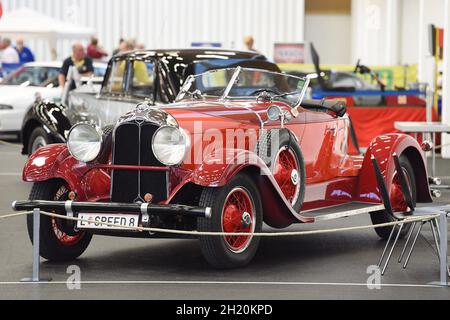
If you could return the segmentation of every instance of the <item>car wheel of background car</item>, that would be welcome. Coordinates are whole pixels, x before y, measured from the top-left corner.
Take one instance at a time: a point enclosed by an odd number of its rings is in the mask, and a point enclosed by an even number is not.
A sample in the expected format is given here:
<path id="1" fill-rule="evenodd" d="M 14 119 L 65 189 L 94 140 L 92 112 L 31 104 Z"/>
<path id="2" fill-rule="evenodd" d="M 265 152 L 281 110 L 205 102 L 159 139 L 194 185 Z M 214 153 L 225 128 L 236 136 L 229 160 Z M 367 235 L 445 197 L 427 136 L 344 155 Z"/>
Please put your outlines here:
<path id="1" fill-rule="evenodd" d="M 283 193 L 286 198 L 291 204 L 296 212 L 300 212 L 304 199 L 306 186 L 306 175 L 303 155 L 299 146 L 288 130 L 284 129 L 273 129 L 262 132 L 257 148 L 257 153 L 269 168 Z M 277 139 L 278 135 L 278 144 L 272 148 L 273 139 Z"/>
<path id="2" fill-rule="evenodd" d="M 399 179 L 396 173 L 392 179 L 392 186 L 390 192 L 390 197 L 393 209 L 393 211 L 403 213 L 408 211 L 408 206 L 404 197 Z M 406 156 L 400 156 L 400 162 L 402 167 L 413 198 L 414 204 L 416 200 L 416 185 L 413 167 Z M 379 224 L 393 222 L 394 218 L 385 211 L 381 211 L 377 212 L 371 213 L 371 220 L 374 225 Z M 378 236 L 383 239 L 388 239 L 393 227 L 384 227 L 380 228 L 374 228 Z M 401 239 L 406 236 L 411 226 L 410 224 L 404 226 L 400 235 Z"/>
<path id="3" fill-rule="evenodd" d="M 36 151 L 40 148 L 45 146 L 51 143 L 51 139 L 45 130 L 41 127 L 36 127 L 32 132 L 28 141 L 28 147 L 29 155 L 33 154 Z"/>
<path id="4" fill-rule="evenodd" d="M 259 192 L 256 186 L 250 177 L 244 174 L 238 174 L 229 184 L 221 188 L 205 188 L 202 193 L 199 205 L 203 207 L 208 207 L 212 208 L 212 218 L 198 218 L 198 230 L 205 232 L 216 232 L 247 233 L 260 232 L 262 228 L 262 204 Z M 256 253 L 260 239 L 252 236 L 226 236 L 222 237 L 212 236 L 201 236 L 200 241 L 201 249 L 204 256 L 210 265 L 217 268 L 225 269 L 245 266 L 250 262 Z"/>
<path id="5" fill-rule="evenodd" d="M 93 235 L 84 231 L 78 232 L 74 231 L 73 223 L 65 220 L 58 219 L 43 215 L 41 215 L 40 228 L 40 255 L 44 258 L 51 261 L 70 261 L 75 259 L 81 255 L 87 248 Z M 69 190 L 63 181 L 53 180 L 52 181 L 40 182 L 34 184 L 30 193 L 29 200 L 42 200 L 63 201 L 68 200 L 68 196 Z M 28 214 L 27 221 L 28 233 L 32 242 L 33 240 L 33 216 Z M 64 214 L 60 212 L 57 214 Z"/>

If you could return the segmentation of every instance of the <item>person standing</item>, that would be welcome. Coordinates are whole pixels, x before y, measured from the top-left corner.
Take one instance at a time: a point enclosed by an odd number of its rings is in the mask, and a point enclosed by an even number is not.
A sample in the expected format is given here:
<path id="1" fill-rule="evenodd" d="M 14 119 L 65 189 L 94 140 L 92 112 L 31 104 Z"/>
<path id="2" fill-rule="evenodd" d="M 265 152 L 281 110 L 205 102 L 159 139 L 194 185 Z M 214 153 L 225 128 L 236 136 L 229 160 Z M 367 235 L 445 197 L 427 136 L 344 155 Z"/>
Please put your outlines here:
<path id="1" fill-rule="evenodd" d="M 113 55 L 115 55 L 119 53 L 120 51 L 121 45 L 122 47 L 125 42 L 126 42 L 125 39 L 121 38 L 120 37 L 119 44 L 118 48 L 117 48 L 113 51 Z"/>
<path id="2" fill-rule="evenodd" d="M 248 51 L 254 52 L 258 52 L 254 47 L 254 38 L 250 35 L 249 35 L 244 38 L 244 44 Z"/>
<path id="3" fill-rule="evenodd" d="M 35 60 L 34 56 L 32 52 L 29 48 L 24 45 L 24 38 L 20 37 L 16 39 L 16 46 L 15 48 L 19 56 L 20 64 L 24 64 L 30 62 L 34 62 Z"/>
<path id="4" fill-rule="evenodd" d="M 20 63 L 20 59 L 18 54 L 16 50 L 12 47 L 10 38 L 4 38 L 2 47 L 4 47 L 4 49 L 2 53 L 1 61 L 3 65 L 17 65 Z"/>
<path id="5" fill-rule="evenodd" d="M 60 73 L 58 78 L 60 86 L 63 91 L 65 86 L 70 67 L 73 66 L 77 69 L 78 73 L 82 76 L 89 76 L 94 73 L 94 69 L 92 60 L 88 57 L 86 55 L 84 46 L 80 43 L 75 43 L 72 48 L 72 56 L 67 58 L 63 63 Z M 76 88 L 75 81 L 72 81 L 69 90 L 72 90 Z"/>
<path id="6" fill-rule="evenodd" d="M 102 48 L 98 46 L 98 39 L 95 37 L 93 37 L 87 49 L 87 56 L 92 59 L 101 59 L 108 56 L 108 54 Z"/>

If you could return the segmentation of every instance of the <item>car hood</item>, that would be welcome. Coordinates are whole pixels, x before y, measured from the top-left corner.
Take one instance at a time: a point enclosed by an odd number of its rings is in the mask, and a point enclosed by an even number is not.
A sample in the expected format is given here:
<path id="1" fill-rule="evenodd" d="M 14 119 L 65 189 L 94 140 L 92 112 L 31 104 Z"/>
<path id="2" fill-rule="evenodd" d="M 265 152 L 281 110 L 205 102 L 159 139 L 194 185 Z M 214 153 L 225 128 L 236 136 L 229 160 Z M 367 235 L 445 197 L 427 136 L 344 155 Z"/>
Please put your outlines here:
<path id="1" fill-rule="evenodd" d="M 220 130 L 230 128 L 257 127 L 261 127 L 261 122 L 267 120 L 267 116 L 266 112 L 270 104 L 245 101 L 219 102 L 205 102 L 186 102 L 165 106 L 162 109 L 174 117 L 183 129 L 192 130 L 194 125 L 202 126 L 203 130 L 212 128 Z"/>
<path id="2" fill-rule="evenodd" d="M 21 101 L 26 101 L 32 103 L 35 99 L 36 92 L 38 93 L 45 99 L 53 98 L 58 97 L 58 94 L 60 94 L 60 90 L 57 88 L 47 88 L 30 86 L 26 87 L 17 86 L 9 85 L 0 85 L 0 103 L 9 104 L 14 104 Z"/>

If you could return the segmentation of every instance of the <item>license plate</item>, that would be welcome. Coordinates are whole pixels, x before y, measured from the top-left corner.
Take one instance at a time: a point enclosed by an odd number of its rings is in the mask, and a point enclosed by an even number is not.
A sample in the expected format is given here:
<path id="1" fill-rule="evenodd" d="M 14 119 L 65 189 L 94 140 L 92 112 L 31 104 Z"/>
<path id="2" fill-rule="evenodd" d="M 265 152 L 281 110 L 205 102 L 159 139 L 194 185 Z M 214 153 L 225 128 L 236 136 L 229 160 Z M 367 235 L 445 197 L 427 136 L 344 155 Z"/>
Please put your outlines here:
<path id="1" fill-rule="evenodd" d="M 80 213 L 77 218 L 88 221 L 77 221 L 77 229 L 87 229 L 124 230 L 130 230 L 127 228 L 133 227 L 137 227 L 139 222 L 139 215 L 103 214 Z M 114 226 L 108 225 L 110 224 L 114 224 Z"/>

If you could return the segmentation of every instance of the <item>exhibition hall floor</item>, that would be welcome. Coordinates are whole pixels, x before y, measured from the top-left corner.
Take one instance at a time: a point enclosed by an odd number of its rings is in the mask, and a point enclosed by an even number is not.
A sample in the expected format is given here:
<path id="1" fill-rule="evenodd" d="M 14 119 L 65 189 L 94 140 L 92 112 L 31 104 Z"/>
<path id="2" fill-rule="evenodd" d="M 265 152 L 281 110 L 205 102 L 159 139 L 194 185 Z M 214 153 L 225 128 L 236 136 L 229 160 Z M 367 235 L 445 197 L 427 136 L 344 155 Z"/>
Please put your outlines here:
<path id="1" fill-rule="evenodd" d="M 53 281 L 46 284 L 29 284 L 19 283 L 20 279 L 32 275 L 32 247 L 27 235 L 25 217 L 6 220 L 0 220 L 0 299 L 252 299 L 450 299 L 450 289 L 433 286 L 431 282 L 439 280 L 439 261 L 430 246 L 432 236 L 428 225 L 423 233 L 424 238 L 419 238 L 416 249 L 409 266 L 405 272 L 396 262 L 397 252 L 382 280 L 382 289 L 369 290 L 367 286 L 367 268 L 377 263 L 384 245 L 372 229 L 332 234 L 284 238 L 264 238 L 253 262 L 247 268 L 228 271 L 211 269 L 203 259 L 197 240 L 140 240 L 97 236 L 80 259 L 72 263 L 61 264 L 42 262 L 41 267 L 42 275 L 51 277 Z M 20 146 L 0 146 L 0 215 L 11 213 L 11 201 L 27 199 L 31 185 L 21 182 L 21 170 L 26 158 L 20 155 Z M 289 230 L 309 230 L 323 228 L 364 225 L 371 224 L 368 215 L 315 225 L 297 225 Z M 82 283 L 80 290 L 68 290 L 66 283 L 68 276 L 67 269 L 70 264 L 80 266 Z M 450 161 L 439 160 L 437 172 L 445 176 L 450 175 Z M 450 202 L 450 192 L 444 192 L 439 202 Z"/>

